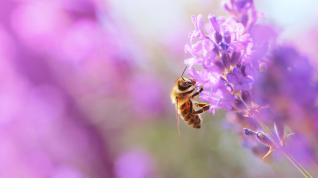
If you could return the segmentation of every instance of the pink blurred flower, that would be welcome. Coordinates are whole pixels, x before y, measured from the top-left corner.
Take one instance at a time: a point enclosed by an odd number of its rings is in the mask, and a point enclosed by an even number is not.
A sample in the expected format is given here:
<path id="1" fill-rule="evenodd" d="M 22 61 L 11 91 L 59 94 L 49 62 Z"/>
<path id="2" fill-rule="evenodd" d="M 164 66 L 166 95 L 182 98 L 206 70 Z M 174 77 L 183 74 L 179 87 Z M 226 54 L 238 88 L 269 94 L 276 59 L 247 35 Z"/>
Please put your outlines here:
<path id="1" fill-rule="evenodd" d="M 139 76 L 132 78 L 130 81 L 129 92 L 134 110 L 138 115 L 139 116 L 135 118 L 153 118 L 158 117 L 162 114 L 164 113 L 166 104 L 164 98 L 165 98 L 160 80 L 153 76 Z"/>
<path id="2" fill-rule="evenodd" d="M 11 22 L 14 29 L 18 36 L 27 46 L 33 50 L 40 52 L 45 52 L 54 49 L 60 42 L 63 37 L 64 32 L 71 20 L 69 16 L 63 10 L 60 3 L 57 1 L 26 1 L 28 2 L 18 4 L 11 16 Z"/>
<path id="3" fill-rule="evenodd" d="M 152 159 L 149 154 L 145 152 L 137 150 L 131 150 L 119 156 L 115 164 L 115 170 L 117 177 L 118 178 L 153 178 L 157 177 L 154 173 L 154 164 Z"/>
<path id="4" fill-rule="evenodd" d="M 113 177 L 112 160 L 109 154 L 106 139 L 102 138 L 90 122 L 90 120 L 77 105 L 72 92 L 62 82 L 64 78 L 62 71 L 66 71 L 65 63 L 57 59 L 70 58 L 75 61 L 90 57 L 96 52 L 95 43 L 103 33 L 93 34 L 101 29 L 100 25 L 90 20 L 79 20 L 89 16 L 81 14 L 81 10 L 66 10 L 60 1 L 33 1 L 16 1 L 9 12 L 4 16 L 12 22 L 0 25 L 0 127 L 0 154 L 1 158 L 0 165 L 0 177 L 21 178 L 19 177 L 31 178 L 54 177 L 59 178 L 68 177 L 81 178 L 88 177 L 92 178 L 107 177 Z M 67 39 L 67 44 L 71 41 L 74 45 L 73 49 L 67 45 L 63 46 L 62 40 Z M 60 49 L 65 46 L 70 49 L 64 54 Z M 73 25 L 79 27 L 70 35 Z M 73 53 L 76 49 L 82 52 L 78 55 Z M 10 4 L 10 1 L 2 1 L 0 4 Z M 72 80 L 81 81 L 80 77 Z M 81 34 L 88 38 L 82 39 Z M 96 46 L 103 46 L 98 42 Z M 57 53 L 63 55 L 58 57 Z"/>

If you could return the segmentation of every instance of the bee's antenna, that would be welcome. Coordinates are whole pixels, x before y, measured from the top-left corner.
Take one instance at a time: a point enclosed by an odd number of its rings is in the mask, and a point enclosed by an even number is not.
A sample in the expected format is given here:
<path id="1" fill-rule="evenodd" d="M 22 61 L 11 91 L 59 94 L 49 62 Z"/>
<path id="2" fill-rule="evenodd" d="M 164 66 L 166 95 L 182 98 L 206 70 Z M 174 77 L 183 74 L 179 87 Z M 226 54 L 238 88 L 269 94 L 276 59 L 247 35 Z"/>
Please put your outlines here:
<path id="1" fill-rule="evenodd" d="M 185 66 L 185 67 L 181 75 L 182 80 L 183 78 L 183 76 L 185 72 L 188 67 L 189 66 Z"/>

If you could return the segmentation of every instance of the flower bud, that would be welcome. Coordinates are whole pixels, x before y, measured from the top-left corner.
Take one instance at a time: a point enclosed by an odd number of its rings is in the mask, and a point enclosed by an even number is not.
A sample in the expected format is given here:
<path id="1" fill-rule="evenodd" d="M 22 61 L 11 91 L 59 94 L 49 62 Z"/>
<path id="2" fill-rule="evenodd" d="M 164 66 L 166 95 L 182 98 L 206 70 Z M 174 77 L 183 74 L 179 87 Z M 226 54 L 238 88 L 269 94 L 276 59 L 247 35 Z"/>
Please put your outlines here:
<path id="1" fill-rule="evenodd" d="M 258 141 L 265 145 L 272 147 L 274 146 L 274 144 L 270 138 L 262 132 L 257 132 L 256 135 L 256 139 L 257 137 Z"/>
<path id="2" fill-rule="evenodd" d="M 253 131 L 247 128 L 243 128 L 243 131 L 245 135 L 249 136 L 256 135 L 256 132 Z"/>

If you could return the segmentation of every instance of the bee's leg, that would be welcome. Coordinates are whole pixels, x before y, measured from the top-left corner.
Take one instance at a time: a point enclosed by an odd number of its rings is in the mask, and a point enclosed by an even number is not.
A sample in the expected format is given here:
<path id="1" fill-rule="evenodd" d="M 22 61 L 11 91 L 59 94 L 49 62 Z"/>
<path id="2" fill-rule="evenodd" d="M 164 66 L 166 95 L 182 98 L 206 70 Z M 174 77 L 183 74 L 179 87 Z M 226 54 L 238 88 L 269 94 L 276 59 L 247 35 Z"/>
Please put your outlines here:
<path id="1" fill-rule="evenodd" d="M 200 107 L 205 107 L 205 106 L 210 104 L 206 103 L 202 103 L 204 102 L 196 103 L 198 102 L 194 103 L 195 106 Z"/>
<path id="2" fill-rule="evenodd" d="M 194 97 L 200 94 L 203 90 L 203 88 L 201 86 L 200 88 L 197 92 L 193 93 L 191 97 L 193 98 Z"/>
<path id="3" fill-rule="evenodd" d="M 210 106 L 209 104 L 205 103 L 195 103 L 195 105 L 201 107 L 200 109 L 192 112 L 194 114 L 199 114 L 204 112 L 208 110 L 209 110 Z"/>
<path id="4" fill-rule="evenodd" d="M 181 134 L 180 129 L 180 123 L 179 119 L 180 121 L 180 117 L 178 113 L 179 112 L 176 112 L 176 127 L 177 127 L 179 137 L 181 135 L 180 132 Z M 176 111 L 178 110 L 179 105 L 178 104 L 178 98 L 176 98 Z"/>

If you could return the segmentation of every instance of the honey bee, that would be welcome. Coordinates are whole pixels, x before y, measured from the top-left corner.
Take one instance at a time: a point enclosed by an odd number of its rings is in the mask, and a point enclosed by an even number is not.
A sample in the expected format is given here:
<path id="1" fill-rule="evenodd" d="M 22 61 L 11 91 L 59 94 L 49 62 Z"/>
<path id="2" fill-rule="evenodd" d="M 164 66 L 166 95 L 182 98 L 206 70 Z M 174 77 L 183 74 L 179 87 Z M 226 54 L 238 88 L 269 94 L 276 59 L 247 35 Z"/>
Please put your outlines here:
<path id="1" fill-rule="evenodd" d="M 203 87 L 197 85 L 195 80 L 185 77 L 183 77 L 184 71 L 185 73 L 186 68 L 185 68 L 181 76 L 177 79 L 175 84 L 172 90 L 170 95 L 172 103 L 175 104 L 178 116 L 179 116 L 190 126 L 194 128 L 201 128 L 201 119 L 200 114 L 208 110 L 209 110 L 210 106 L 209 104 L 196 101 L 193 101 L 194 97 L 198 96 L 203 90 Z"/>

